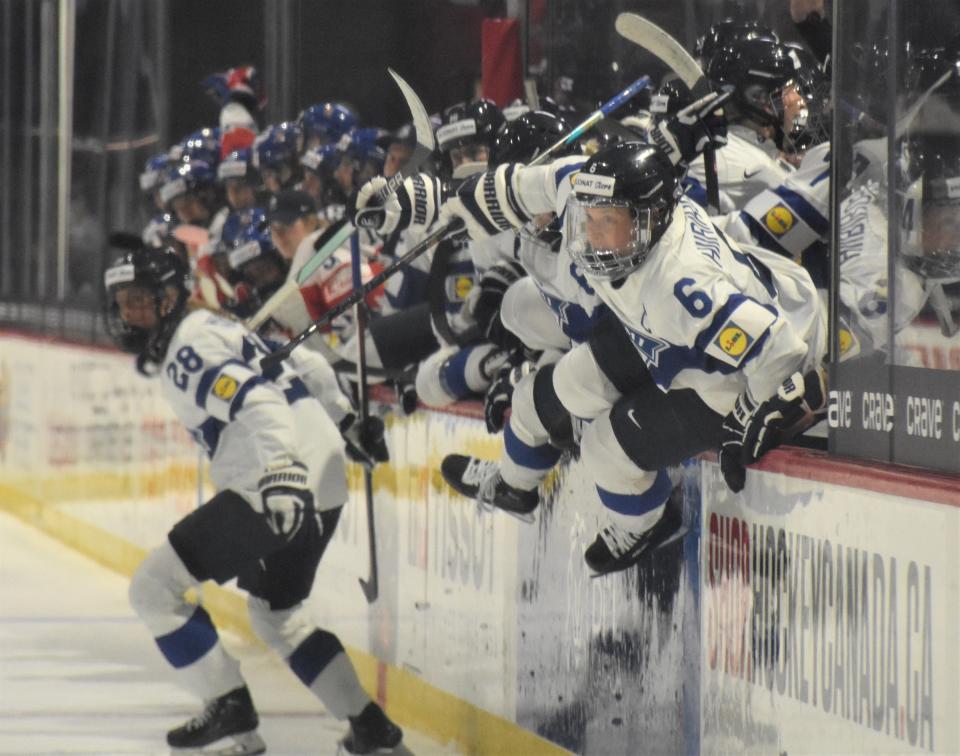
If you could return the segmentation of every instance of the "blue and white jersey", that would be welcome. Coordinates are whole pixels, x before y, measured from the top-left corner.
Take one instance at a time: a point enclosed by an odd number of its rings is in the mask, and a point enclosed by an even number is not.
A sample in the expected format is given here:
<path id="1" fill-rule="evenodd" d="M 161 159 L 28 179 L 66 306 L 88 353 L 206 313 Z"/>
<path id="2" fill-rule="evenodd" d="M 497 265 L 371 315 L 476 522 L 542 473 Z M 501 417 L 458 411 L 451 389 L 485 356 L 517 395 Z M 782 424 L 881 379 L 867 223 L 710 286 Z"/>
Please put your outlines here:
<path id="1" fill-rule="evenodd" d="M 810 148 L 796 172 L 788 174 L 779 186 L 763 189 L 740 209 L 717 221 L 728 236 L 738 242 L 759 245 L 769 250 L 797 260 L 807 248 L 819 241 L 828 242 L 829 224 L 830 149 L 829 142 Z"/>
<path id="2" fill-rule="evenodd" d="M 841 204 L 840 235 L 840 298 L 845 326 L 849 329 L 841 338 L 841 358 L 845 359 L 874 350 L 888 351 L 889 285 L 886 203 L 886 196 L 875 182 L 866 182 Z M 915 319 L 924 306 L 927 295 L 922 278 L 901 264 L 896 264 L 896 289 L 897 303 L 894 309 L 894 332 L 898 333 Z M 897 354 L 897 364 L 907 364 L 907 355 Z"/>
<path id="3" fill-rule="evenodd" d="M 807 370 L 818 364 L 826 348 L 826 317 L 809 275 L 797 264 L 757 247 L 742 250 L 714 227 L 705 211 L 688 198 L 680 199 L 672 223 L 641 266 L 620 283 L 595 281 L 596 291 L 625 326 L 657 385 L 663 390 L 693 389 L 714 410 L 723 415 L 731 410 L 736 396 L 748 388 L 754 398 L 760 401 L 772 395 L 785 377 L 797 370 Z"/>
<path id="4" fill-rule="evenodd" d="M 525 235 L 520 235 L 518 239 L 518 258 L 535 285 L 541 299 L 553 314 L 562 333 L 573 343 L 581 343 L 587 340 L 595 324 L 600 318 L 605 308 L 602 300 L 570 256 L 565 243 L 561 244 L 559 250 L 554 251 L 545 243 Z"/>
<path id="5" fill-rule="evenodd" d="M 308 350 L 297 350 L 289 359 L 263 370 L 258 361 L 271 351 L 269 345 L 242 325 L 203 308 L 189 313 L 177 327 L 159 371 L 164 394 L 180 421 L 210 456 L 210 478 L 218 490 L 229 488 L 248 498 L 254 507 L 259 507 L 257 482 L 270 463 L 285 459 L 299 460 L 307 466 L 312 489 L 323 494 L 317 497 L 317 508 L 323 510 L 342 505 L 346 499 L 341 435 L 336 424 L 352 409 L 326 359 Z"/>
<path id="6" fill-rule="evenodd" d="M 748 200 L 767 188 L 775 188 L 781 184 L 793 169 L 778 158 L 776 147 L 771 140 L 764 140 L 753 130 L 743 126 L 733 125 L 728 128 L 727 143 L 716 151 L 717 176 L 722 198 L 720 213 L 727 213 L 744 207 Z M 688 195 L 704 207 L 706 203 L 704 158 L 701 154 L 690 164 L 686 180 Z"/>

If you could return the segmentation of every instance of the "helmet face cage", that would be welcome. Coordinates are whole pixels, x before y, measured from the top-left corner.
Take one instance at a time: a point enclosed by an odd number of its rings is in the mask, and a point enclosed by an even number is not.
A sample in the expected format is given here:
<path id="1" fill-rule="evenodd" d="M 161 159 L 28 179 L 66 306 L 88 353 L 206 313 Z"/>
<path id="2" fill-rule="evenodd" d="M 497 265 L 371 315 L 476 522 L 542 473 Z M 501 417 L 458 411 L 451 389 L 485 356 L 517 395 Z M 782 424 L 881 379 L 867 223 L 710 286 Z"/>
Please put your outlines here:
<path id="1" fill-rule="evenodd" d="M 122 351 L 139 355 L 143 361 L 157 363 L 162 360 L 169 342 L 185 308 L 190 292 L 188 266 L 174 247 L 159 248 L 142 248 L 126 254 L 107 269 L 104 276 L 106 294 L 105 319 L 108 333 Z M 120 290 L 139 289 L 152 295 L 157 324 L 150 328 L 130 324 L 123 319 L 116 296 Z M 163 313 L 163 306 L 172 287 L 176 292 L 176 299 L 167 312 Z"/>
<path id="2" fill-rule="evenodd" d="M 566 205 L 564 237 L 568 239 L 568 248 L 573 259 L 588 277 L 605 281 L 617 280 L 636 270 L 645 260 L 653 243 L 655 209 L 651 207 L 639 207 L 627 201 L 586 196 L 578 193 L 571 196 Z M 615 248 L 608 245 L 594 245 L 590 243 L 591 228 L 595 223 L 604 224 L 605 218 L 591 217 L 589 211 L 597 209 L 626 209 L 629 225 L 625 227 L 625 243 Z"/>

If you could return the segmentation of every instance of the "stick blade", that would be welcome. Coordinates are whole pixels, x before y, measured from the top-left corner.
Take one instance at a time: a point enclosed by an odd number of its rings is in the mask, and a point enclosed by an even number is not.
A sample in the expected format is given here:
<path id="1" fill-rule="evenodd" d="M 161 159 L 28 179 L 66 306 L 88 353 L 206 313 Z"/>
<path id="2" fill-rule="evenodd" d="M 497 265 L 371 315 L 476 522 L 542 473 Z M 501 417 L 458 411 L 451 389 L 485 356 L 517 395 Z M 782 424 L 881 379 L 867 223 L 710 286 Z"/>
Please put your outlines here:
<path id="1" fill-rule="evenodd" d="M 433 131 L 427 111 L 421 100 L 409 84 L 393 69 L 388 68 L 388 71 L 401 90 L 412 115 L 418 144 L 423 145 L 429 152 L 433 152 L 436 146 Z"/>
<path id="2" fill-rule="evenodd" d="M 378 597 L 378 585 L 376 580 L 367 581 L 360 577 L 358 581 L 366 599 L 369 604 L 374 603 Z"/>
<path id="3" fill-rule="evenodd" d="M 620 13 L 615 20 L 615 29 L 621 36 L 647 50 L 667 65 L 691 89 L 695 97 L 706 93 L 707 83 L 702 69 L 698 63 L 676 39 L 655 24 L 635 13 Z"/>

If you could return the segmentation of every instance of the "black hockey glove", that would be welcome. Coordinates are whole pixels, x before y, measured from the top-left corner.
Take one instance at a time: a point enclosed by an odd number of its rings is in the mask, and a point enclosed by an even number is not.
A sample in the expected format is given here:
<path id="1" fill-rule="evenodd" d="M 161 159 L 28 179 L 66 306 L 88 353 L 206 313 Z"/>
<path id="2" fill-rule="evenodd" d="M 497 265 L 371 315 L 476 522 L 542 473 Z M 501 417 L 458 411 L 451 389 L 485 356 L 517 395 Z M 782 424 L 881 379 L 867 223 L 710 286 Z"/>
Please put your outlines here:
<path id="1" fill-rule="evenodd" d="M 516 187 L 516 171 L 523 167 L 518 164 L 503 164 L 494 169 L 470 176 L 463 181 L 452 196 L 444 202 L 440 212 L 440 223 L 447 224 L 458 218 L 464 220 L 466 232 L 470 239 L 480 240 L 494 236 L 504 231 L 518 229 L 531 219 L 521 204 Z"/>
<path id="2" fill-rule="evenodd" d="M 263 513 L 269 527 L 277 534 L 289 541 L 294 537 L 302 525 L 305 518 L 314 515 L 314 503 L 313 496 L 308 486 L 307 469 L 301 462 L 287 459 L 271 464 L 265 471 L 258 483 Z"/>
<path id="3" fill-rule="evenodd" d="M 825 416 L 827 399 L 826 374 L 822 369 L 815 369 L 804 375 L 798 372 L 793 374 L 782 383 L 774 396 L 761 403 L 753 412 L 746 422 L 740 459 L 743 465 L 753 464 L 769 451 L 779 446 L 786 440 L 809 428 Z"/>
<path id="4" fill-rule="evenodd" d="M 700 99 L 678 112 L 668 120 L 659 122 L 651 131 L 651 139 L 669 158 L 674 165 L 681 163 L 689 164 L 711 144 L 717 148 L 726 144 L 727 124 L 722 104 L 732 95 L 728 92 L 710 94 Z"/>
<path id="5" fill-rule="evenodd" d="M 499 369 L 485 395 L 484 406 L 485 423 L 487 431 L 492 434 L 502 431 L 505 423 L 505 414 L 507 410 L 511 406 L 514 389 L 523 377 L 533 372 L 536 368 L 533 363 L 524 359 L 521 353 L 516 353 L 510 360 Z"/>
<path id="6" fill-rule="evenodd" d="M 371 470 L 379 463 L 389 461 L 389 455 L 384 436 L 385 428 L 382 418 L 371 416 L 362 421 L 352 413 L 344 417 L 340 424 L 341 434 L 345 443 L 345 450 L 348 458 Z"/>
<path id="7" fill-rule="evenodd" d="M 479 283 L 479 295 L 473 308 L 473 315 L 480 331 L 486 339 L 492 341 L 491 332 L 497 333 L 497 328 L 503 329 L 502 321 L 495 324 L 505 292 L 511 284 L 526 275 L 524 268 L 518 263 L 513 261 L 502 261 L 495 264 L 485 271 Z"/>
<path id="8" fill-rule="evenodd" d="M 441 202 L 442 186 L 440 180 L 428 174 L 422 173 L 406 178 L 397 188 L 395 193 L 387 197 L 381 207 L 375 194 L 387 183 L 383 176 L 373 177 L 359 189 L 348 210 L 355 226 L 371 229 L 383 236 L 389 236 L 396 228 L 405 229 L 410 228 L 423 233 L 437 218 Z"/>
<path id="9" fill-rule="evenodd" d="M 746 469 L 742 459 L 743 443 L 745 428 L 755 407 L 755 405 L 746 394 L 741 394 L 736 400 L 733 410 L 725 417 L 722 426 L 719 453 L 719 461 L 722 474 L 727 485 L 734 493 L 740 492 L 745 484 Z"/>

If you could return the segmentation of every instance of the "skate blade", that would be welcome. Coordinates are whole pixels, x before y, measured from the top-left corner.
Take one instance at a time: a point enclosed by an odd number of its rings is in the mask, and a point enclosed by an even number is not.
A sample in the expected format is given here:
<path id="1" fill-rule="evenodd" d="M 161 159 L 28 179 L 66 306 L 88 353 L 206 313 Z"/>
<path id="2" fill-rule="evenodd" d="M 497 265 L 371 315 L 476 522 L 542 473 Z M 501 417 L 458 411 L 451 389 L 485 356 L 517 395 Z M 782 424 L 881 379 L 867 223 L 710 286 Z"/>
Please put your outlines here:
<path id="1" fill-rule="evenodd" d="M 175 748 L 171 749 L 172 756 L 253 756 L 267 752 L 265 743 L 255 730 L 251 732 L 228 736 L 201 748 L 195 749 L 181 749 Z"/>
<path id="2" fill-rule="evenodd" d="M 515 518 L 524 523 L 529 524 L 535 522 L 535 516 L 533 512 L 527 513 L 520 513 L 498 507 L 495 505 L 478 499 L 477 502 L 480 513 L 502 512 Z"/>
<path id="3" fill-rule="evenodd" d="M 365 751 L 364 754 L 393 754 L 396 756 L 415 756 L 402 741 L 395 746 L 391 747 L 384 746 L 375 748 L 371 751 Z M 349 749 L 346 744 L 346 737 L 338 741 L 338 747 L 336 752 L 336 756 L 356 756 L 356 752 Z"/>

